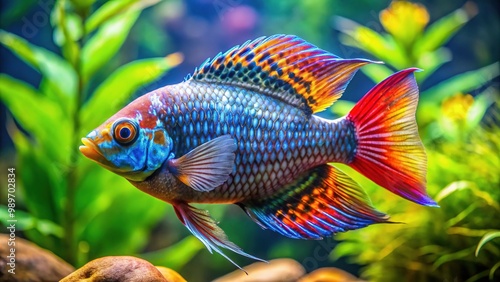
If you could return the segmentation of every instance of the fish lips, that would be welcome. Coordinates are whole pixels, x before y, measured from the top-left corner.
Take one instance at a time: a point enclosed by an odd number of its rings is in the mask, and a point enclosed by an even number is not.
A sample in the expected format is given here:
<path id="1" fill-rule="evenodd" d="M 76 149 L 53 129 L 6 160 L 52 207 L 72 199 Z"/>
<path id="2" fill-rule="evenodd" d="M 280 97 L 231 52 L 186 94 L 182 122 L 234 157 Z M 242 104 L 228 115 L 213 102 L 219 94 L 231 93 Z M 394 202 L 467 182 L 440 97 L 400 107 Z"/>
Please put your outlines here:
<path id="1" fill-rule="evenodd" d="M 146 171 L 146 166 L 142 169 L 138 170 L 131 170 L 124 168 L 118 168 L 103 155 L 100 151 L 96 144 L 89 138 L 85 137 L 81 139 L 83 145 L 79 147 L 80 152 L 86 157 L 90 159 L 105 168 L 132 181 L 142 181 L 146 178 L 154 172 L 152 171 Z"/>
<path id="2" fill-rule="evenodd" d="M 97 163 L 102 166 L 112 171 L 117 172 L 121 172 L 121 170 L 116 168 L 116 166 L 108 160 L 107 160 L 93 141 L 89 138 L 85 137 L 81 139 L 83 145 L 79 147 L 80 152 L 86 157 Z"/>

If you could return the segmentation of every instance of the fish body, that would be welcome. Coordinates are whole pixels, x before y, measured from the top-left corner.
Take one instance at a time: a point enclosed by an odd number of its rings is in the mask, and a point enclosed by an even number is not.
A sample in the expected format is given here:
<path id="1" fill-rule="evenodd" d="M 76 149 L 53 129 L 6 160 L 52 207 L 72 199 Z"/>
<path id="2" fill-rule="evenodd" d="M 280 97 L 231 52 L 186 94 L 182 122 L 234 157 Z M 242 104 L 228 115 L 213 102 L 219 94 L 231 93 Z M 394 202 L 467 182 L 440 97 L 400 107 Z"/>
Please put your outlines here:
<path id="1" fill-rule="evenodd" d="M 183 156 L 194 148 L 221 135 L 230 135 L 234 140 L 236 146 L 234 163 L 231 175 L 226 182 L 210 191 L 199 191 L 191 189 L 170 188 L 160 182 L 158 186 L 165 187 L 160 196 L 167 201 L 179 201 L 205 203 L 233 203 L 266 198 L 274 194 L 285 185 L 293 181 L 295 176 L 308 170 L 313 167 L 329 162 L 347 163 L 353 156 L 355 147 L 355 133 L 352 124 L 344 119 L 331 121 L 312 115 L 306 115 L 302 110 L 283 102 L 254 91 L 239 87 L 220 85 L 209 85 L 193 81 L 189 81 L 176 85 L 164 87 L 145 96 L 150 101 L 159 101 L 150 105 L 151 112 L 164 113 L 156 116 L 165 127 L 174 145 L 173 156 Z M 133 184 L 137 186 L 152 185 L 148 181 L 158 182 L 153 178 Z M 151 188 L 140 188 L 145 191 Z M 169 173 L 167 168 L 163 173 Z"/>
<path id="2" fill-rule="evenodd" d="M 318 239 L 340 232 L 364 227 L 371 224 L 389 222 L 388 216 L 373 208 L 367 195 L 351 178 L 329 163 L 341 163 L 349 165 L 381 186 L 418 204 L 433 206 L 437 204 L 425 193 L 426 155 L 418 135 L 414 116 L 418 98 L 418 89 L 412 73 L 417 69 L 407 69 L 393 75 L 371 89 L 347 116 L 334 120 L 327 120 L 314 115 L 334 103 L 341 95 L 358 68 L 373 62 L 362 59 L 342 59 L 294 36 L 276 35 L 250 41 L 206 61 L 184 82 L 163 87 L 136 99 L 82 139 L 81 153 L 106 168 L 126 178 L 139 189 L 173 205 L 179 219 L 210 251 L 214 250 L 230 260 L 219 248 L 225 248 L 254 259 L 229 240 L 207 212 L 195 208 L 189 203 L 214 203 L 237 204 L 259 225 L 291 238 Z"/>

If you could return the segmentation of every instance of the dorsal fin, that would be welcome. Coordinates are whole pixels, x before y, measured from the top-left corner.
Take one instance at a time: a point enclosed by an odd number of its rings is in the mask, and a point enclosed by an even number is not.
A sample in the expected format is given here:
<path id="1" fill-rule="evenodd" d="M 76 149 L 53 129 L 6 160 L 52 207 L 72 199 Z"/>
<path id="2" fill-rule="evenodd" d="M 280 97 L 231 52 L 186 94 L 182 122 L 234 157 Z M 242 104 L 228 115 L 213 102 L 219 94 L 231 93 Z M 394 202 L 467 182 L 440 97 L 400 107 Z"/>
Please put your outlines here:
<path id="1" fill-rule="evenodd" d="M 372 62 L 364 59 L 342 59 L 309 43 L 298 37 L 290 35 L 275 35 L 268 37 L 261 37 L 252 41 L 248 41 L 240 46 L 236 46 L 224 53 L 220 53 L 212 59 L 206 60 L 193 74 L 191 79 L 204 82 L 236 85 L 255 90 L 303 109 L 307 113 L 313 113 L 321 111 L 333 104 L 342 94 L 348 83 L 359 67 Z"/>

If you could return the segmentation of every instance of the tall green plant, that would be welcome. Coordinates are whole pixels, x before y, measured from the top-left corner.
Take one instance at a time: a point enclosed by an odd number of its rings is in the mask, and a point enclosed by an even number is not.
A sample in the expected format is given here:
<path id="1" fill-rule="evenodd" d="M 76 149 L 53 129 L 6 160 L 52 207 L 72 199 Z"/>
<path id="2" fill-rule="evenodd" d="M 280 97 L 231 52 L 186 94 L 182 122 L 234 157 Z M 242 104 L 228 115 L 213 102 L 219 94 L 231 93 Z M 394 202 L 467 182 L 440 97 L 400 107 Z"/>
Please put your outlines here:
<path id="1" fill-rule="evenodd" d="M 364 265 L 362 276 L 372 281 L 496 281 L 500 276 L 500 240 L 496 237 L 500 236 L 500 223 L 497 219 L 500 215 L 500 178 L 499 174 L 500 160 L 498 153 L 500 149 L 500 128 L 496 124 L 490 129 L 476 128 L 462 140 L 449 140 L 427 150 L 428 160 L 428 191 L 440 205 L 440 209 L 431 209 L 400 201 L 394 197 L 381 194 L 379 188 L 364 180 L 363 185 L 373 197 L 374 205 L 391 215 L 394 221 L 405 223 L 388 226 L 374 226 L 367 229 L 338 235 L 337 239 L 343 240 L 331 255 L 332 260 L 346 255 L 354 262 Z"/>
<path id="2" fill-rule="evenodd" d="M 131 29 L 143 9 L 159 2 L 154 0 L 147 1 L 129 0 L 107 2 L 93 11 L 93 1 L 67 1 L 61 0 L 56 2 L 50 16 L 54 41 L 60 49 L 62 56 L 30 43 L 17 35 L 0 30 L 0 43 L 43 76 L 38 88 L 5 74 L 0 74 L 0 99 L 8 108 L 14 118 L 24 131 L 19 130 L 12 121 L 8 125 L 8 131 L 14 143 L 17 155 L 18 185 L 26 210 L 17 210 L 18 228 L 32 241 L 52 251 L 74 265 L 81 265 L 90 259 L 106 255 L 134 254 L 146 245 L 149 231 L 165 215 L 166 205 L 132 188 L 123 178 L 114 175 L 83 158 L 78 150 L 82 137 L 123 106 L 140 87 L 157 79 L 183 60 L 179 54 L 130 62 L 108 75 L 95 89 L 90 86 L 91 81 L 97 82 L 96 72 L 118 53 Z M 190 245 L 182 243 L 183 250 L 192 255 L 200 248 L 200 244 L 191 241 Z M 0 211 L 0 221 L 7 223 L 6 206 L 1 206 Z"/>
<path id="3" fill-rule="evenodd" d="M 377 207 L 391 215 L 394 221 L 407 223 L 388 226 L 376 226 L 336 236 L 342 241 L 331 255 L 332 259 L 347 256 L 354 262 L 364 265 L 362 276 L 372 281 L 478 281 L 484 279 L 494 280 L 500 278 L 500 248 L 499 239 L 500 221 L 496 220 L 500 215 L 500 179 L 499 174 L 500 127 L 496 124 L 500 115 L 498 105 L 500 99 L 497 87 L 489 87 L 474 96 L 465 93 L 477 89 L 499 75 L 499 64 L 496 62 L 483 68 L 457 75 L 431 87 L 422 92 L 417 117 L 428 156 L 428 190 L 441 207 L 437 209 L 422 207 L 405 202 L 381 192 L 380 188 L 345 167 L 368 191 Z M 429 16 L 424 6 L 404 1 L 396 1 L 380 14 L 381 23 L 387 32 L 378 32 L 345 19 L 341 19 L 339 28 L 343 34 L 342 39 L 345 44 L 359 48 L 386 62 L 389 66 L 375 65 L 363 69 L 370 78 L 377 82 L 391 74 L 393 68 L 418 67 L 424 69 L 417 78 L 422 82 L 452 58 L 452 54 L 446 49 L 445 44 L 476 12 L 471 3 L 428 25 Z M 333 109 L 342 113 L 349 110 L 350 106 L 345 104 Z M 482 125 L 490 119 L 494 120 L 487 128 Z"/>

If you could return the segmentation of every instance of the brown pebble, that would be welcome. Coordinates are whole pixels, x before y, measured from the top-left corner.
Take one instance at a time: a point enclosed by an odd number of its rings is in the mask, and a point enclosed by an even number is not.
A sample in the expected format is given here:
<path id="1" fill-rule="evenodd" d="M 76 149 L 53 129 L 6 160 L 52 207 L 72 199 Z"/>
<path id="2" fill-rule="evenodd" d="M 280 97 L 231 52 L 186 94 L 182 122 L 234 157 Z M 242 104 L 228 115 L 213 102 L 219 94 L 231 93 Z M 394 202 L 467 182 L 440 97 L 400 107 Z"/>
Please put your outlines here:
<path id="1" fill-rule="evenodd" d="M 10 242 L 15 242 L 15 245 L 8 246 L 9 240 L 9 235 L 5 234 L 0 234 L 0 281 L 10 281 L 14 282 L 27 281 L 37 282 L 42 281 L 57 281 L 74 271 L 74 268 L 53 253 L 34 244 L 24 239 L 17 237 Z M 15 250 L 15 275 L 7 271 L 11 268 L 10 264 L 11 248 Z"/>
<path id="2" fill-rule="evenodd" d="M 296 282 L 361 282 L 363 281 L 347 272 L 337 268 L 331 267 L 326 267 L 315 270 L 304 276 Z"/>
<path id="3" fill-rule="evenodd" d="M 305 271 L 302 265 L 293 259 L 277 259 L 269 261 L 269 263 L 257 262 L 245 267 L 244 268 L 248 275 L 244 272 L 240 270 L 236 270 L 228 274 L 214 280 L 213 282 L 253 282 L 257 281 L 262 282 L 294 282 L 304 275 Z"/>
<path id="4" fill-rule="evenodd" d="M 162 274 L 166 279 L 167 281 L 172 282 L 186 282 L 186 281 L 180 274 L 173 270 L 165 267 L 160 266 L 156 266 L 156 267 Z"/>
<path id="5" fill-rule="evenodd" d="M 100 258 L 91 261 L 61 280 L 61 282 L 73 282 L 85 280 L 87 282 L 148 282 L 173 282 L 168 280 L 167 280 L 157 268 L 147 261 L 139 258 L 128 256 L 110 256 L 106 257 Z"/>

